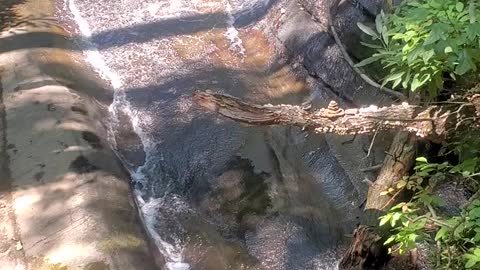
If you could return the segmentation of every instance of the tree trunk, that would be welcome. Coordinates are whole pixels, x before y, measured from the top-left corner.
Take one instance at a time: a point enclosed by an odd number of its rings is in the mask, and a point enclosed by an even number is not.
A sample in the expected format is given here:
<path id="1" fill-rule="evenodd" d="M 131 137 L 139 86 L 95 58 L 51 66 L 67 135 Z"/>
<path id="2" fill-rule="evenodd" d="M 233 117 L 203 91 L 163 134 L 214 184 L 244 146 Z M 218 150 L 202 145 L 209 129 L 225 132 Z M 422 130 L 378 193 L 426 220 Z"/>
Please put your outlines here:
<path id="1" fill-rule="evenodd" d="M 365 211 L 361 224 L 356 230 L 354 234 L 354 238 L 348 250 L 342 259 L 340 263 L 339 269 L 347 269 L 351 270 L 356 269 L 380 269 L 388 262 L 389 258 L 388 249 L 382 244 L 388 236 L 387 232 L 381 231 L 378 227 L 379 222 L 378 218 L 395 203 L 395 197 L 390 195 L 380 196 L 382 192 L 393 186 L 407 174 L 413 164 L 415 152 L 416 138 L 411 134 L 404 131 L 398 132 L 393 141 L 390 149 L 384 161 L 383 166 L 376 181 L 370 185 L 366 202 Z"/>

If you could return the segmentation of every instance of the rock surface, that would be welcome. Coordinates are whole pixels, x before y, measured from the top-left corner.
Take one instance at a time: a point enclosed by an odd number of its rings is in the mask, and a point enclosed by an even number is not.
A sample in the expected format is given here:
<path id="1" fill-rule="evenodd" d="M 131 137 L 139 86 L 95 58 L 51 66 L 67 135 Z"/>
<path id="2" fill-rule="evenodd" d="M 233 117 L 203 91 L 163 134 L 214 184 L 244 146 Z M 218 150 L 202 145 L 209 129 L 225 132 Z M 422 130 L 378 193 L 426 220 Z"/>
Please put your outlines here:
<path id="1" fill-rule="evenodd" d="M 275 22 L 265 28 L 270 35 L 277 40 L 277 49 L 283 50 L 289 64 L 301 67 L 297 68 L 310 75 L 308 79 L 313 90 L 307 102 L 311 103 L 314 108 L 326 107 L 331 100 L 335 100 L 342 108 L 357 107 L 373 104 L 388 104 L 391 100 L 378 90 L 367 84 L 358 76 L 344 59 L 342 53 L 327 29 L 329 7 L 332 1 L 320 1 L 300 0 L 298 1 L 282 1 L 283 12 L 272 12 L 267 21 Z M 368 187 L 363 180 L 366 178 L 371 180 L 375 179 L 375 174 L 362 172 L 359 170 L 382 162 L 385 150 L 389 147 L 389 135 L 378 135 L 369 157 L 365 157 L 370 147 L 370 138 L 366 136 L 356 136 L 352 138 L 333 136 L 325 136 L 328 146 L 338 162 L 348 175 L 351 182 L 355 187 L 355 198 L 349 198 L 343 201 L 354 201 L 353 205 L 344 204 L 345 209 L 361 205 L 361 198 L 365 198 Z M 361 57 L 362 53 L 358 48 L 361 34 L 356 25 L 357 22 L 370 22 L 374 19 L 371 14 L 378 11 L 378 4 L 364 3 L 369 1 L 359 1 L 362 5 L 355 6 L 351 1 L 341 1 L 334 22 L 336 29 L 349 52 L 355 52 L 354 57 Z M 332 188 L 343 189 L 339 183 L 331 183 Z"/>
<path id="2" fill-rule="evenodd" d="M 111 95 L 84 66 L 69 37 L 53 20 L 54 1 L 29 0 L 3 3 L 3 10 L 12 13 L 7 17 L 2 17 L 3 23 L 12 27 L 0 34 L 1 95 L 0 148 L 1 152 L 0 219 L 0 269 L 154 269 L 155 265 L 145 240 L 130 192 L 128 177 L 121 168 L 115 156 L 105 142 L 106 130 L 100 121 L 104 116 Z"/>

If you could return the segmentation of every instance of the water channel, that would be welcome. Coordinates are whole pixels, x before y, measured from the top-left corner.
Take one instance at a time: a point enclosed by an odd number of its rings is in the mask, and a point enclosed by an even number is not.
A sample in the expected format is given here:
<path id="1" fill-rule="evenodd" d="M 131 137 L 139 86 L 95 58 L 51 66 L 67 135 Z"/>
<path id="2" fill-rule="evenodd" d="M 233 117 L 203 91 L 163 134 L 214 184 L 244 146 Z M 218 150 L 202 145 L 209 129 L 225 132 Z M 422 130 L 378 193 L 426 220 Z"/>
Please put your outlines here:
<path id="1" fill-rule="evenodd" d="M 345 237 L 355 223 L 356 213 L 352 206 L 356 193 L 345 172 L 338 163 L 323 136 L 305 133 L 299 129 L 280 127 L 248 127 L 202 110 L 191 101 L 193 91 L 207 89 L 236 96 L 259 103 L 280 103 L 301 104 L 315 93 L 315 89 L 289 65 L 284 64 L 264 28 L 270 24 L 267 14 L 273 9 L 281 10 L 281 0 L 127 0 L 109 1 L 87 0 L 67 0 L 58 7 L 62 18 L 72 22 L 73 32 L 82 36 L 85 58 L 116 92 L 110 110 L 111 143 L 132 174 L 133 184 L 147 230 L 164 261 L 165 269 L 175 270 L 186 269 L 334 269 L 342 250 Z"/>

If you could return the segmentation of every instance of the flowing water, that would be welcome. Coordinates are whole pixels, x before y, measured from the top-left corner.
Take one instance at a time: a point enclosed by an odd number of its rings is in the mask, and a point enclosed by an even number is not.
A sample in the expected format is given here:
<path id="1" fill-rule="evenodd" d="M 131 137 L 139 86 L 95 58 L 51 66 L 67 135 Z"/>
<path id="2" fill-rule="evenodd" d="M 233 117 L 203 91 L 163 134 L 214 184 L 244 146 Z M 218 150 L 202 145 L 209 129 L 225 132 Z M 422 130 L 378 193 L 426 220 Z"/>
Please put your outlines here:
<path id="1" fill-rule="evenodd" d="M 347 210 L 354 194 L 346 176 L 330 153 L 323 137 L 306 134 L 295 128 L 248 127 L 203 111 L 191 102 L 192 91 L 210 89 L 262 103 L 300 103 L 313 92 L 289 67 L 277 62 L 278 57 L 261 27 L 267 24 L 265 15 L 278 3 L 274 0 L 126 0 L 110 1 L 88 0 L 66 0 L 60 9 L 62 16 L 75 23 L 76 32 L 81 36 L 87 60 L 115 90 L 114 102 L 110 107 L 111 142 L 118 154 L 133 173 L 133 184 L 147 230 L 163 258 L 166 269 L 334 269 L 339 253 L 339 245 L 344 239 L 343 230 L 352 224 L 353 213 Z"/>

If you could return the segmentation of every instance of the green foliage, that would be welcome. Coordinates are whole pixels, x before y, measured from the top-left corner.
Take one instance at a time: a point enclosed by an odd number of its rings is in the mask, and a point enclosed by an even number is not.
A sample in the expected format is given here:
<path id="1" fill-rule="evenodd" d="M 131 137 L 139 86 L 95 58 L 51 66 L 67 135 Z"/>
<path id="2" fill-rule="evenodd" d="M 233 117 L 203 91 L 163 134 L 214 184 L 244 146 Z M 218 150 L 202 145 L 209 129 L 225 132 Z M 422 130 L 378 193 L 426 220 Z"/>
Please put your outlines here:
<path id="1" fill-rule="evenodd" d="M 410 201 L 400 203 L 391 208 L 386 214 L 380 218 L 380 226 L 391 226 L 392 235 L 385 241 L 385 245 L 394 246 L 395 250 L 390 251 L 397 251 L 401 254 L 408 250 L 415 248 L 416 242 L 420 240 L 436 242 L 438 256 L 437 260 L 439 269 L 480 269 L 480 199 L 474 199 L 463 209 L 461 215 L 452 217 L 446 217 L 438 216 L 434 209 L 443 205 L 442 201 L 432 194 L 432 182 L 436 178 L 451 174 L 461 176 L 474 176 L 477 166 L 466 166 L 461 164 L 471 164 L 479 155 L 474 155 L 460 161 L 458 165 L 451 165 L 447 162 L 441 163 L 429 163 L 426 158 L 422 157 L 417 158 L 417 163 L 414 169 L 415 173 L 397 182 L 395 187 L 389 188 L 384 194 L 396 194 L 401 190 L 411 190 L 414 195 Z M 456 143 L 449 146 L 455 151 L 458 151 L 460 145 Z M 476 150 L 468 149 L 467 152 Z"/>
<path id="2" fill-rule="evenodd" d="M 382 13 L 377 16 L 374 29 L 360 23 L 358 25 L 361 30 L 373 39 L 373 43 L 361 43 L 366 46 L 372 48 L 376 51 L 373 55 L 357 64 L 358 68 L 376 62 L 380 62 L 384 68 L 389 69 L 389 74 L 383 80 L 383 84 L 391 84 L 393 88 L 401 86 L 412 91 L 423 89 L 428 90 L 431 96 L 435 96 L 442 87 L 444 80 L 443 75 L 448 73 L 453 80 L 459 75 L 463 75 L 476 70 L 480 60 L 480 22 L 477 18 L 480 8 L 476 1 L 458 0 L 407 0 L 402 4 L 395 8 L 393 14 Z"/>
<path id="3" fill-rule="evenodd" d="M 448 145 L 451 152 L 458 156 L 459 160 L 459 164 L 453 167 L 452 170 L 453 173 L 461 173 L 465 177 L 470 177 L 475 174 L 476 171 L 480 171 L 480 132 L 475 130 L 470 131 L 459 134 L 454 138 L 453 142 Z"/>
<path id="4" fill-rule="evenodd" d="M 418 241 L 430 242 L 437 248 L 435 261 L 438 269 L 480 269 L 480 190 L 480 184 L 477 180 L 480 176 L 480 132 L 471 130 L 460 134 L 440 151 L 440 155 L 457 157 L 450 162 L 432 163 L 422 156 L 418 158 L 413 174 L 396 182 L 394 186 L 387 188 L 381 195 L 395 198 L 406 190 L 411 196 L 410 200 L 402 202 L 392 207 L 384 216 L 380 217 L 380 225 L 390 229 L 391 235 L 385 242 L 392 252 L 403 253 L 415 247 Z M 390 84 L 394 88 L 402 87 L 413 92 L 417 91 L 428 92 L 431 97 L 435 97 L 443 86 L 446 75 L 455 80 L 459 77 L 474 73 L 480 66 L 480 20 L 476 18 L 480 11 L 480 2 L 473 0 L 405 0 L 400 6 L 393 8 L 393 14 L 380 13 L 376 18 L 374 28 L 360 23 L 357 25 L 364 33 L 372 38 L 372 42 L 361 42 L 365 46 L 371 48 L 376 52 L 356 65 L 360 67 L 378 62 L 389 74 L 383 78 L 383 85 Z M 443 203 L 432 191 L 437 182 L 453 177 L 467 185 L 476 195 L 463 208 L 458 216 L 442 216 L 435 212 Z"/>
<path id="5" fill-rule="evenodd" d="M 467 261 L 464 268 L 471 269 L 479 265 L 480 263 L 480 248 L 475 248 L 473 251 L 464 255 L 465 260 Z"/>
<path id="6" fill-rule="evenodd" d="M 462 212 L 461 216 L 454 217 L 447 219 L 440 224 L 434 239 L 438 242 L 438 245 L 441 249 L 439 253 L 442 257 L 443 261 L 450 262 L 451 267 L 458 266 L 454 268 L 480 269 L 480 259 L 479 255 L 480 247 L 480 200 L 475 200 Z M 457 267 L 462 265 L 465 267 Z"/>

